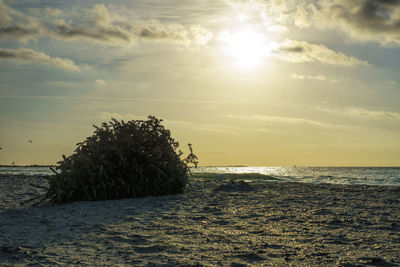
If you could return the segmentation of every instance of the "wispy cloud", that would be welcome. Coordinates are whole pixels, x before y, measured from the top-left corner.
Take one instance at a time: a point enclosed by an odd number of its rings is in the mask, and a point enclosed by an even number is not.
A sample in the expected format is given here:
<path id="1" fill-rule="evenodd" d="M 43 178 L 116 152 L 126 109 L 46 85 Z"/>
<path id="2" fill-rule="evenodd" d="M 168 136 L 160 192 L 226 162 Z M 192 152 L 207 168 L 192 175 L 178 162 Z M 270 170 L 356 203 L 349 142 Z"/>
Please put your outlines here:
<path id="1" fill-rule="evenodd" d="M 351 116 L 360 117 L 368 119 L 387 120 L 400 120 L 400 113 L 380 110 L 374 110 L 358 107 L 350 107 L 334 108 L 326 106 L 315 106 L 314 109 L 319 111 L 338 115 L 347 116 Z"/>
<path id="2" fill-rule="evenodd" d="M 237 133 L 236 132 L 222 124 L 208 124 L 196 123 L 188 121 L 176 120 L 171 120 L 165 119 L 166 124 L 171 124 L 191 129 L 192 130 L 210 132 L 225 134 L 235 135 Z"/>
<path id="3" fill-rule="evenodd" d="M 334 83 L 340 82 L 338 81 L 340 80 L 336 79 L 329 78 L 324 75 L 318 74 L 320 75 L 305 75 L 294 73 L 293 73 L 290 75 L 291 79 L 302 80 L 314 80 L 327 82 Z"/>
<path id="4" fill-rule="evenodd" d="M 101 87 L 105 86 L 106 84 L 106 82 L 105 81 L 101 79 L 97 79 L 95 82 L 96 86 Z"/>
<path id="5" fill-rule="evenodd" d="M 0 95 L 0 99 L 31 99 L 66 100 L 87 100 L 89 101 L 94 100 L 106 102 L 114 101 L 117 102 L 127 102 L 160 103 L 180 103 L 189 104 L 187 103 L 194 104 L 209 104 L 222 105 L 231 104 L 232 102 L 225 101 L 205 100 L 198 100 L 172 99 L 150 98 L 145 98 L 123 97 L 112 97 L 90 96 L 72 96 L 56 95 L 58 96 L 50 95 L 35 96 L 31 95 Z M 72 83 L 68 83 L 62 82 L 57 84 L 65 86 L 69 84 L 74 84 Z"/>
<path id="6" fill-rule="evenodd" d="M 235 134 L 235 132 L 221 125 L 194 123 L 194 122 L 179 120 L 162 119 L 168 125 L 173 125 L 192 129 L 190 130 L 200 131 L 211 132 L 225 134 Z M 107 120 L 111 120 L 111 118 L 128 121 L 129 120 L 144 120 L 148 118 L 144 116 L 139 116 L 131 113 L 123 114 L 115 113 L 103 112 L 98 116 L 102 119 Z"/>
<path id="7" fill-rule="evenodd" d="M 377 119 L 383 119 L 396 120 L 400 120 L 400 113 L 384 111 L 380 111 L 370 110 L 362 108 L 352 108 L 354 109 L 350 109 L 350 113 L 361 116 L 366 117 Z"/>
<path id="8" fill-rule="evenodd" d="M 113 118 L 119 120 L 129 121 L 130 120 L 143 120 L 147 118 L 143 116 L 138 116 L 134 114 L 129 113 L 125 114 L 112 113 L 108 112 L 102 112 L 99 117 L 102 119 L 106 120 L 110 120 Z"/>
<path id="9" fill-rule="evenodd" d="M 6 49 L 0 48 L 0 60 L 7 60 L 15 62 L 26 63 L 36 63 L 44 65 L 48 65 L 67 70 L 72 71 L 79 71 L 80 69 L 72 60 L 63 58 L 56 57 L 52 57 L 44 53 L 40 52 L 30 49 L 23 48 L 15 49 Z"/>
<path id="10" fill-rule="evenodd" d="M 324 75 L 314 75 L 316 76 L 308 75 L 304 75 L 293 73 L 292 73 L 290 77 L 293 79 L 303 80 L 307 79 L 314 80 L 324 81 L 326 80 L 326 76 Z"/>
<path id="11" fill-rule="evenodd" d="M 282 123 L 289 124 L 305 124 L 319 126 L 330 126 L 330 124 L 328 124 L 321 122 L 313 120 L 302 118 L 285 117 L 277 116 L 271 116 L 255 114 L 251 115 L 240 115 L 226 114 L 226 117 L 232 119 L 238 119 L 251 121 L 260 122 Z"/>
<path id="12" fill-rule="evenodd" d="M 236 132 L 231 130 L 226 129 L 222 129 L 220 126 L 212 125 L 198 125 L 196 126 L 195 126 L 191 129 L 202 131 L 218 133 L 224 134 L 228 134 L 232 135 L 236 134 Z"/>
<path id="13" fill-rule="evenodd" d="M 62 10 L 57 8 L 47 8 L 45 9 L 47 13 L 53 16 L 58 16 L 62 14 Z"/>
<path id="14" fill-rule="evenodd" d="M 341 119 L 329 117 L 324 119 L 324 121 L 306 118 L 298 117 L 273 116 L 256 114 L 246 115 L 226 114 L 225 117 L 230 119 L 247 121 L 247 122 L 258 125 L 256 131 L 269 132 L 276 127 L 285 127 L 289 126 L 306 127 L 310 127 L 335 130 L 344 130 L 360 128 L 383 128 L 383 126 L 374 124 L 373 121 L 366 123 L 368 121 L 360 122 L 360 118 L 380 120 L 390 120 L 395 121 L 400 120 L 400 114 L 398 113 L 382 111 L 374 111 L 361 108 L 352 108 L 340 110 L 331 109 L 323 107 L 312 107 L 319 112 L 328 112 L 333 114 L 331 115 L 338 115 L 342 117 Z M 353 120 L 348 121 L 348 117 L 353 115 Z M 268 126 L 268 128 L 264 128 L 264 126 Z M 318 113 L 313 115 L 318 116 Z"/>
<path id="15" fill-rule="evenodd" d="M 368 62 L 357 58 L 352 56 L 349 56 L 341 52 L 337 52 L 321 44 L 316 44 L 303 41 L 287 40 L 282 43 L 277 45 L 278 48 L 273 51 L 274 55 L 283 60 L 291 62 L 318 62 L 335 65 L 340 65 L 349 67 L 356 66 L 367 66 L 370 64 Z"/>

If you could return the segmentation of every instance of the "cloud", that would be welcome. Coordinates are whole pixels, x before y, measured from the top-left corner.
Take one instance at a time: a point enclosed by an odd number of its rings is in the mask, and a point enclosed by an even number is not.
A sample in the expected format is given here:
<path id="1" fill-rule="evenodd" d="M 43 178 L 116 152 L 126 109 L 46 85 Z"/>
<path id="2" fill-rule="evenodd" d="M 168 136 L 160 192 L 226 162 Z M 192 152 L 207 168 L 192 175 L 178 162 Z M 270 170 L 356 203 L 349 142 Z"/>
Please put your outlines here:
<path id="1" fill-rule="evenodd" d="M 347 66 L 347 67 L 360 66 L 367 66 L 370 64 L 368 62 L 346 54 L 332 50 L 325 46 L 321 44 L 308 43 L 304 41 L 286 40 L 286 41 L 275 46 L 279 47 L 272 51 L 273 55 L 285 61 L 301 63 L 308 62 L 319 62 L 327 64 Z"/>
<path id="2" fill-rule="evenodd" d="M 38 30 L 34 28 L 30 28 L 22 26 L 11 26 L 7 27 L 2 27 L 0 30 L 0 36 L 10 37 L 17 38 L 28 38 L 38 34 Z"/>
<path id="3" fill-rule="evenodd" d="M 17 38 L 23 40 L 27 40 L 31 38 L 34 38 L 46 32 L 46 30 L 40 22 L 34 18 L 27 16 L 16 10 L 11 8 L 6 5 L 0 0 L 0 37 L 6 37 Z"/>
<path id="4" fill-rule="evenodd" d="M 168 125 L 174 125 L 183 127 L 188 128 L 192 130 L 201 131 L 220 133 L 227 134 L 234 134 L 236 133 L 228 129 L 225 129 L 223 125 L 217 124 L 219 125 L 207 124 L 201 124 L 188 121 L 174 120 L 163 119 L 164 123 Z M 118 120 L 122 120 L 126 121 L 131 120 L 145 120 L 148 118 L 144 116 L 138 116 L 130 113 L 124 114 L 123 114 L 103 112 L 99 115 L 101 119 L 110 120 L 113 118 Z"/>
<path id="5" fill-rule="evenodd" d="M 71 99 L 90 100 L 88 101 L 96 100 L 106 102 L 114 101 L 119 103 L 124 102 L 130 102 L 135 103 L 133 102 L 152 103 L 170 103 L 201 104 L 211 104 L 224 105 L 232 103 L 225 101 L 207 100 L 184 100 L 176 99 L 148 98 L 124 97 L 97 96 L 66 96 L 60 95 L 56 96 L 52 95 L 51 96 L 47 95 L 42 96 L 24 95 L 19 96 L 13 95 L 0 95 L 0 99 L 47 99 L 45 100 L 54 99 Z M 65 86 L 68 84 L 74 84 L 70 83 L 60 82 L 61 83 L 56 82 L 56 84 L 60 84 L 60 86 Z"/>
<path id="6" fill-rule="evenodd" d="M 377 119 L 399 120 L 400 120 L 400 113 L 384 111 L 380 111 L 370 110 L 362 108 L 352 108 L 354 109 L 350 109 L 349 113 L 361 116 L 366 117 Z"/>
<path id="7" fill-rule="evenodd" d="M 176 120 L 170 120 L 166 119 L 164 120 L 166 124 L 170 124 L 190 129 L 190 130 L 201 131 L 218 133 L 234 135 L 237 133 L 229 128 L 231 127 L 226 127 L 226 125 L 220 124 L 206 124 L 198 123 L 190 121 Z"/>
<path id="8" fill-rule="evenodd" d="M 276 3 L 284 4 L 285 1 L 279 1 L 245 0 L 224 0 L 224 2 L 235 10 L 238 18 L 242 24 L 253 25 L 259 24 L 264 26 L 265 30 L 273 34 L 278 33 L 284 33 L 288 30 L 284 22 L 284 14 L 280 11 L 284 11 L 278 9 L 279 5 Z"/>
<path id="9" fill-rule="evenodd" d="M 315 106 L 314 109 L 318 111 L 335 114 L 345 116 L 350 116 L 361 117 L 369 119 L 384 120 L 400 120 L 400 113 L 393 112 L 380 110 L 372 110 L 364 108 L 358 107 L 346 107 L 338 109 L 339 108 L 333 108 L 325 106 Z"/>
<path id="10" fill-rule="evenodd" d="M 127 30 L 118 25 L 113 24 L 113 19 L 110 14 L 107 8 L 103 5 L 95 5 L 91 11 L 90 9 L 86 22 L 80 23 L 75 23 L 71 21 L 67 23 L 63 21 L 56 23 L 56 30 L 51 33 L 53 36 L 64 39 L 79 39 L 79 38 L 88 40 L 106 42 L 119 42 L 130 43 L 134 39 L 134 35 Z"/>
<path id="11" fill-rule="evenodd" d="M 340 81 L 336 79 L 333 79 L 329 78 L 324 75 L 318 74 L 320 75 L 305 75 L 293 73 L 290 75 L 291 79 L 302 80 L 311 80 L 324 81 L 332 83 L 336 83 Z"/>
<path id="12" fill-rule="evenodd" d="M 300 74 L 292 73 L 291 76 L 292 79 L 296 79 L 303 80 L 308 79 L 313 80 L 326 81 L 327 79 L 325 75 L 317 75 L 313 76 L 311 75 L 307 75 L 305 76 Z"/>
<path id="13" fill-rule="evenodd" d="M 102 87 L 106 85 L 106 82 L 105 81 L 101 79 L 97 79 L 95 82 L 96 86 Z"/>
<path id="14" fill-rule="evenodd" d="M 208 126 L 206 125 L 200 126 L 202 125 L 197 125 L 190 128 L 192 129 L 202 131 L 218 133 L 234 135 L 237 133 L 233 131 L 225 129 L 221 129 L 220 125 L 216 126 L 217 125 L 212 125 Z"/>
<path id="15" fill-rule="evenodd" d="M 48 37 L 66 40 L 84 40 L 86 41 L 117 45 L 128 45 L 137 40 L 144 40 L 174 42 L 185 44 L 206 45 L 210 40 L 212 36 L 211 32 L 198 25 L 186 26 L 178 24 L 163 24 L 155 20 L 147 20 L 131 19 L 112 12 L 104 5 L 100 4 L 94 5 L 92 9 L 79 11 L 77 15 L 56 21 L 44 21 L 37 18 L 27 16 L 14 9 L 7 6 L 0 0 L 0 36 L 8 37 L 26 40 L 31 38 Z M 45 11 L 50 15 L 55 16 L 63 14 L 61 10 L 57 9 L 46 8 Z"/>
<path id="16" fill-rule="evenodd" d="M 44 65 L 48 65 L 64 69 L 71 71 L 79 71 L 80 69 L 74 62 L 68 59 L 61 58 L 57 57 L 51 57 L 44 53 L 29 49 L 24 48 L 14 49 L 6 49 L 0 48 L 0 60 L 7 60 L 16 62 L 27 63 L 36 63 Z"/>
<path id="17" fill-rule="evenodd" d="M 67 23 L 63 22 L 59 22 L 56 26 L 56 30 L 51 33 L 54 37 L 65 39 L 83 39 L 89 41 L 122 44 L 129 44 L 138 40 L 161 41 L 176 42 L 186 44 L 206 45 L 212 37 L 212 33 L 208 31 L 199 25 L 188 27 L 178 24 L 163 24 L 155 20 L 139 20 L 131 21 L 126 18 L 120 17 L 114 14 L 110 14 L 109 10 L 103 5 L 95 5 L 89 13 L 91 14 L 85 22 L 75 23 L 71 22 Z"/>
<path id="18" fill-rule="evenodd" d="M 62 14 L 62 10 L 57 8 L 47 8 L 45 9 L 47 13 L 53 16 L 58 16 Z"/>
<path id="19" fill-rule="evenodd" d="M 358 121 L 339 120 L 335 119 L 330 122 L 326 121 L 327 122 L 305 118 L 294 117 L 272 116 L 255 114 L 251 115 L 240 115 L 226 114 L 225 117 L 236 120 L 243 120 L 254 123 L 258 125 L 257 131 L 268 131 L 274 127 L 291 126 L 296 126 L 300 127 L 304 126 L 317 128 L 324 129 L 342 129 L 340 130 L 364 127 L 363 124 L 358 124 L 360 117 L 354 117 L 358 119 Z M 353 116 L 373 116 L 375 119 L 382 116 L 387 118 L 390 117 L 397 120 L 400 114 L 383 112 L 365 112 L 367 111 L 362 109 L 356 110 L 356 109 L 351 111 Z M 324 112 L 333 112 L 337 115 L 342 115 L 347 119 L 349 115 L 349 111 L 338 111 L 326 109 L 323 106 L 322 108 Z M 314 107 L 314 110 L 321 111 L 318 107 Z M 263 126 L 268 126 L 268 129 L 263 128 Z"/>
<path id="20" fill-rule="evenodd" d="M 312 120 L 301 118 L 295 118 L 276 116 L 258 115 L 260 114 L 248 115 L 237 115 L 227 114 L 226 117 L 232 119 L 239 119 L 251 121 L 262 122 L 280 123 L 289 124 L 294 124 L 298 125 L 301 124 L 305 124 L 317 126 L 328 126 L 331 124 L 328 124 Z"/>
<path id="21" fill-rule="evenodd" d="M 22 16 L 22 13 L 21 13 L 16 10 L 11 8 L 4 4 L 2 0 L 0 0 L 0 29 L 1 29 L 10 25 L 13 21 L 15 16 Z"/>
<path id="22" fill-rule="evenodd" d="M 129 113 L 121 115 L 123 114 L 104 112 L 103 112 L 100 114 L 100 118 L 106 120 L 110 120 L 113 118 L 119 120 L 129 121 L 130 120 L 144 120 L 147 118 L 144 116 L 139 116 Z"/>
<path id="23" fill-rule="evenodd" d="M 332 29 L 341 31 L 357 41 L 374 41 L 383 44 L 393 44 L 400 45 L 400 33 L 399 29 L 400 21 L 400 0 L 359 0 L 355 1 L 343 0 L 288 0 L 286 1 L 269 1 L 267 7 L 263 9 L 265 17 L 280 18 L 281 23 L 287 26 L 291 25 L 300 28 Z"/>
<path id="24" fill-rule="evenodd" d="M 60 23 L 57 26 L 57 30 L 51 34 L 58 38 L 70 40 L 79 39 L 83 39 L 91 41 L 106 42 L 125 43 L 129 43 L 133 41 L 134 37 L 133 35 L 117 26 L 111 26 L 105 27 L 93 25 L 92 26 L 86 25 Z"/>
<path id="25" fill-rule="evenodd" d="M 207 45 L 210 40 L 212 39 L 213 35 L 213 33 L 207 30 L 201 26 L 199 25 L 194 25 L 196 26 L 191 26 L 189 33 L 190 33 L 191 38 L 196 45 L 202 46 Z"/>
<path id="26" fill-rule="evenodd" d="M 359 39 L 375 41 L 386 44 L 387 43 L 393 43 L 400 44 L 400 1 L 396 0 L 380 0 L 348 1 L 338 0 L 329 6 L 329 11 L 332 22 L 335 20 L 341 22 L 341 29 L 353 37 Z"/>

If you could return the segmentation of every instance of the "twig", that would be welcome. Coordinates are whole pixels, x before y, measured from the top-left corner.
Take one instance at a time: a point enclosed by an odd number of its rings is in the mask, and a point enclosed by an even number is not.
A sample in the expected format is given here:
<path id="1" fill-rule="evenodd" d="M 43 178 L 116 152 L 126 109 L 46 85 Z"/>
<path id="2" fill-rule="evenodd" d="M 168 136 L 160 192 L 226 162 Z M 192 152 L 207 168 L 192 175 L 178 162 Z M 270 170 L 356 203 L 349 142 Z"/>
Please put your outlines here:
<path id="1" fill-rule="evenodd" d="M 60 174 L 56 172 L 57 171 L 53 169 L 55 168 L 52 168 L 51 166 L 49 167 L 51 171 L 55 173 L 56 175 Z"/>
<path id="2" fill-rule="evenodd" d="M 20 202 L 20 205 L 24 205 L 25 204 L 33 201 L 38 199 L 46 197 L 45 195 L 39 195 L 41 196 L 34 197 L 27 200 L 23 201 Z"/>
<path id="3" fill-rule="evenodd" d="M 29 185 L 40 189 L 49 190 L 49 188 L 42 186 L 31 183 L 29 183 Z"/>

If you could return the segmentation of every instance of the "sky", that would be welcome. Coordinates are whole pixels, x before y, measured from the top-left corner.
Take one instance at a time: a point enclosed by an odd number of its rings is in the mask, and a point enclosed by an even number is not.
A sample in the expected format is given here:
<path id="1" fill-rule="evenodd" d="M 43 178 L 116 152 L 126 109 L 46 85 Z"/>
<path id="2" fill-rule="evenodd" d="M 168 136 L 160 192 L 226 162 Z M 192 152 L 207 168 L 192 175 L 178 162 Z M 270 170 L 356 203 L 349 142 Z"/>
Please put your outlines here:
<path id="1" fill-rule="evenodd" d="M 93 124 L 98 125 L 113 118 L 126 120 L 143 119 L 150 115 L 160 117 L 185 152 L 187 143 L 191 142 L 202 166 L 242 165 L 262 166 L 400 166 L 400 0 L 198 0 L 98 1 L 0 0 L 0 164 L 54 164 L 73 152 L 75 145 L 94 132 Z"/>

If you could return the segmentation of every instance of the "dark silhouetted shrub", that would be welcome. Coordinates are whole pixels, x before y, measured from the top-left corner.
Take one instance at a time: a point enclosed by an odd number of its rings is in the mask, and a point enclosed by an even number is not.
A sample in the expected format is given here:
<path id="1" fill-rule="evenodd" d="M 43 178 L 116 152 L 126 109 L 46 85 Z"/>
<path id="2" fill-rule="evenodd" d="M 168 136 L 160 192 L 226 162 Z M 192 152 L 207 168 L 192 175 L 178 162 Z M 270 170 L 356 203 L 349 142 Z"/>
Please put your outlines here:
<path id="1" fill-rule="evenodd" d="M 49 178 L 49 188 L 46 193 L 46 197 L 57 203 L 64 203 L 85 200 L 101 200 L 138 197 L 182 193 L 188 182 L 190 172 L 189 164 L 197 165 L 197 157 L 193 154 L 191 144 L 189 144 L 190 153 L 185 159 L 181 159 L 182 153 L 178 148 L 179 144 L 170 136 L 170 132 L 161 124 L 162 120 L 149 116 L 147 120 L 118 121 L 114 119 L 108 123 L 104 123 L 99 127 L 95 126 L 94 134 L 82 142 L 78 143 L 74 153 L 66 158 L 63 154 L 63 160 L 58 163 L 56 174 Z"/>

